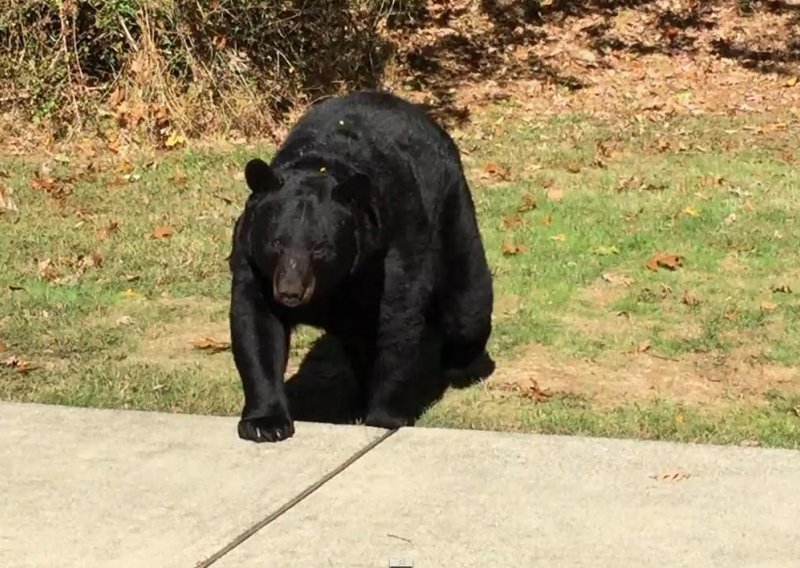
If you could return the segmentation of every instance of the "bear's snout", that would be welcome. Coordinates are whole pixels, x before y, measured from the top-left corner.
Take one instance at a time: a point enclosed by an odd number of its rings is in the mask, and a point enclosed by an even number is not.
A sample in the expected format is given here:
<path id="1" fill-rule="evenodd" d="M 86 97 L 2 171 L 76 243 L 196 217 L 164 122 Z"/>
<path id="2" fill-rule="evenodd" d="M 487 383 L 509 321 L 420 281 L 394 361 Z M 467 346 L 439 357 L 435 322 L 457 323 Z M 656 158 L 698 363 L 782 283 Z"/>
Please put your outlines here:
<path id="1" fill-rule="evenodd" d="M 273 281 L 273 294 L 276 301 L 288 307 L 293 308 L 308 303 L 313 295 L 315 280 L 310 260 L 307 255 L 294 254 L 285 252 L 281 256 L 275 271 Z"/>

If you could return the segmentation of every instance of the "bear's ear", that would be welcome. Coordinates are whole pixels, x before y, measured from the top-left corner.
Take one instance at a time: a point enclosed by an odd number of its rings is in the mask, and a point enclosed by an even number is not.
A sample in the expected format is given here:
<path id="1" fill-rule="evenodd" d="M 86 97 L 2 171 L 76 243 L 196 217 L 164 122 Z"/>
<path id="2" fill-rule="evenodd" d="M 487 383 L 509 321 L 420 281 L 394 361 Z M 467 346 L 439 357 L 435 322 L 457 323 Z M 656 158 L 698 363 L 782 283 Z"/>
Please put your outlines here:
<path id="1" fill-rule="evenodd" d="M 282 185 L 280 181 L 268 164 L 259 158 L 256 158 L 249 161 L 245 167 L 245 178 L 248 186 L 253 193 L 263 193 L 277 190 Z"/>

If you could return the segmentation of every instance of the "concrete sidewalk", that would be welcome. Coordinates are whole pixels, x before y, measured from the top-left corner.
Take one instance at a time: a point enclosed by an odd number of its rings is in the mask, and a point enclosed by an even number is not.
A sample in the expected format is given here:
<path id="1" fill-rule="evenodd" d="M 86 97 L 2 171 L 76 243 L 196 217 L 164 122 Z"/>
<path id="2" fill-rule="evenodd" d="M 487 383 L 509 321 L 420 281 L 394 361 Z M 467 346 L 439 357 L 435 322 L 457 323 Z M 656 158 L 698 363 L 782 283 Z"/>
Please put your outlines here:
<path id="1" fill-rule="evenodd" d="M 414 567 L 599 566 L 800 566 L 800 452 L 412 428 L 391 434 L 375 429 L 300 423 L 294 438 L 280 444 L 258 445 L 237 440 L 236 419 L 0 403 L 0 567 L 315 567 L 388 567 L 390 556 L 412 561 Z M 674 480 L 661 479 L 661 474 L 681 471 Z"/>

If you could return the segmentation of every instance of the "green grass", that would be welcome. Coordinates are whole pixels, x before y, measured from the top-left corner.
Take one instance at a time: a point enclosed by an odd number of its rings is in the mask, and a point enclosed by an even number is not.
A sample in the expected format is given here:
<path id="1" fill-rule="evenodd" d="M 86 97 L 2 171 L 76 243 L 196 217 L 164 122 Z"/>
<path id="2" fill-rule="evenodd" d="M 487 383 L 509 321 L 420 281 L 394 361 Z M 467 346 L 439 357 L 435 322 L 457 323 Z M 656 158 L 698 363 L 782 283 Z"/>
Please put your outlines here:
<path id="1" fill-rule="evenodd" d="M 719 361 L 747 349 L 751 373 L 796 366 L 800 356 L 800 172 L 794 163 L 799 136 L 788 129 L 769 129 L 769 117 L 761 117 L 766 134 L 752 130 L 753 123 L 730 118 L 678 118 L 668 124 L 604 122 L 576 115 L 536 123 L 501 107 L 459 136 L 495 281 L 496 319 L 490 350 L 499 367 L 524 357 L 529 345 L 543 345 L 555 363 L 592 359 L 599 368 L 625 364 L 631 348 L 645 344 L 664 361 L 703 357 Z M 1 182 L 13 189 L 20 213 L 0 216 L 0 340 L 6 345 L 0 359 L 15 356 L 37 367 L 28 374 L 0 365 L 0 398 L 65 404 L 235 414 L 241 402 L 240 387 L 229 353 L 210 355 L 191 350 L 188 340 L 212 333 L 225 340 L 229 276 L 226 262 L 232 225 L 247 193 L 239 173 L 248 156 L 269 154 L 269 147 L 213 149 L 187 149 L 126 160 L 114 155 L 101 156 L 99 172 L 89 172 L 78 154 L 67 163 L 48 161 L 53 178 L 75 177 L 63 202 L 28 184 L 42 163 L 32 158 L 0 158 Z M 687 400 L 636 396 L 623 405 L 583 396 L 580 388 L 538 404 L 516 395 L 500 397 L 481 385 L 449 394 L 423 417 L 422 424 L 731 443 L 754 439 L 765 445 L 798 447 L 800 378 L 781 382 L 777 392 L 758 391 L 704 405 Z M 679 269 L 651 271 L 644 266 L 655 252 L 681 255 L 684 264 Z M 508 169 L 508 181 L 487 178 L 484 166 L 493 161 Z M 304 329 L 294 343 L 299 358 L 317 335 Z M 99 253 L 103 264 L 81 269 L 79 257 Z M 155 228 L 166 224 L 176 231 L 167 239 L 149 238 Z M 526 246 L 519 254 L 503 255 L 505 241 Z M 522 201 L 533 197 L 536 208 L 518 213 Z M 104 240 L 97 234 L 112 222 L 118 227 Z M 44 261 L 57 281 L 42 278 Z M 773 292 L 777 286 L 789 286 L 795 293 Z M 700 303 L 682 301 L 686 292 Z"/>

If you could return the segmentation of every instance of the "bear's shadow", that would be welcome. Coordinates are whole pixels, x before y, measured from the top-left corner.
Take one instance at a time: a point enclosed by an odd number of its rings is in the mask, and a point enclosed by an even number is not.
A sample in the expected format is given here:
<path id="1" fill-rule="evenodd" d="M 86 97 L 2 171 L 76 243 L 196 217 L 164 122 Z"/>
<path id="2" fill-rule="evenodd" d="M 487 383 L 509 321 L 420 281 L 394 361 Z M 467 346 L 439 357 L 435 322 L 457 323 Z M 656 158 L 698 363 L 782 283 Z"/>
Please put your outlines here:
<path id="1" fill-rule="evenodd" d="M 303 360 L 298 370 L 285 384 L 293 419 L 300 421 L 351 424 L 363 421 L 363 412 L 357 405 L 358 385 L 337 339 L 327 334 L 317 340 Z M 467 369 L 443 371 L 439 363 L 440 341 L 434 332 L 428 331 L 422 343 L 422 348 L 415 365 L 415 371 L 404 401 L 410 414 L 417 420 L 428 407 L 439 400 L 448 388 L 465 388 L 481 381 L 493 373 L 495 364 L 487 352 Z"/>

